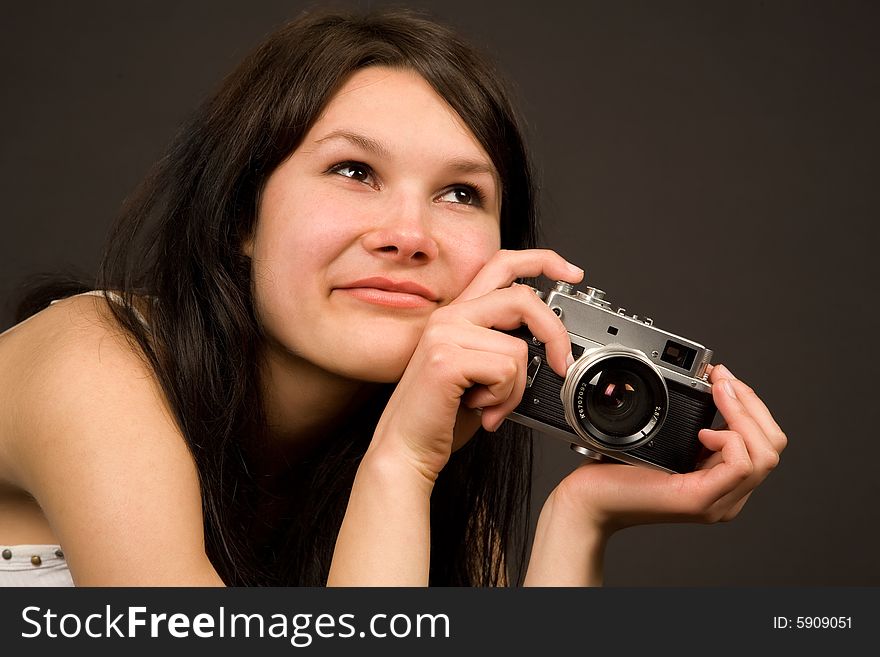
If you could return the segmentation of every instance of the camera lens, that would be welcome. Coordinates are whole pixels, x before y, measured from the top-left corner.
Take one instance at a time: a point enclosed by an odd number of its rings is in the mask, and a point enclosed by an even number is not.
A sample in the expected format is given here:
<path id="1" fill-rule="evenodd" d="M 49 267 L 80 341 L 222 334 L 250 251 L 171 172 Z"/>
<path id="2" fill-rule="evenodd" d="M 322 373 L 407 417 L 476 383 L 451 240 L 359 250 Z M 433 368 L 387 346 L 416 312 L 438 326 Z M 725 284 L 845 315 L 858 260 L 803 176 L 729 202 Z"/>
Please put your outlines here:
<path id="1" fill-rule="evenodd" d="M 638 352 L 621 347 L 616 349 L 604 348 L 582 358 L 569 374 L 562 391 L 567 420 L 579 435 L 611 449 L 630 449 L 644 444 L 660 427 L 665 416 L 668 396 L 665 382 L 655 367 Z"/>
<path id="2" fill-rule="evenodd" d="M 653 415 L 654 409 L 653 398 L 648 384 L 634 368 L 632 363 L 611 363 L 606 361 L 600 371 L 591 375 L 591 380 L 585 384 L 589 390 L 585 407 L 586 412 L 593 425 L 602 432 L 611 436 L 622 437 L 634 434 L 646 425 Z"/>

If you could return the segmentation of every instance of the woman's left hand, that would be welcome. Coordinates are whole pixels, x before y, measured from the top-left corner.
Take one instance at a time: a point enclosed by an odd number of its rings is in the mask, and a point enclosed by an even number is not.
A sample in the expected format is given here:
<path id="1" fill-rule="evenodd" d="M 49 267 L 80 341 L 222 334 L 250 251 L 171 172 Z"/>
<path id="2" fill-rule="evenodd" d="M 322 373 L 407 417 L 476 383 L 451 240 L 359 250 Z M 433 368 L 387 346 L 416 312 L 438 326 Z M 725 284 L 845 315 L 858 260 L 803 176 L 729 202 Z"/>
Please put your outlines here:
<path id="1" fill-rule="evenodd" d="M 722 364 L 711 369 L 709 379 L 713 386 L 713 400 L 727 425 L 716 430 L 702 429 L 698 438 L 707 449 L 708 455 L 693 473 L 672 474 L 644 467 L 589 461 L 564 478 L 550 495 L 542 510 L 526 581 L 530 585 L 583 585 L 600 583 L 603 546 L 613 532 L 636 524 L 694 522 L 709 523 L 731 520 L 737 516 L 754 490 L 778 464 L 788 440 L 765 405 L 750 387 L 737 379 Z"/>
<path id="2" fill-rule="evenodd" d="M 555 493 L 608 532 L 634 525 L 661 522 L 713 522 L 730 520 L 737 516 L 753 491 L 778 464 L 788 439 L 763 402 L 749 386 L 735 378 L 722 364 L 711 369 L 709 379 L 713 386 L 713 400 L 727 425 L 716 430 L 702 429 L 698 438 L 709 451 L 708 456 L 693 473 L 671 474 L 647 468 L 603 463 L 586 464 L 573 472 L 560 483 Z"/>

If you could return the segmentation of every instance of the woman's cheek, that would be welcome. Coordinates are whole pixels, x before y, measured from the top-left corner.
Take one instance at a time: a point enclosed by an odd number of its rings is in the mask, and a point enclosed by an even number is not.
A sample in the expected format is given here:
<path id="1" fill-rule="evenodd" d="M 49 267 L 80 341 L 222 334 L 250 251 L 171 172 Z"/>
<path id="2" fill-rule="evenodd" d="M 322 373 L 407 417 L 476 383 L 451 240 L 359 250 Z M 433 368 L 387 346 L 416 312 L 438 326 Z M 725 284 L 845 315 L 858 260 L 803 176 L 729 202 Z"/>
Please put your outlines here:
<path id="1" fill-rule="evenodd" d="M 481 270 L 500 249 L 500 238 L 496 234 L 489 234 L 461 245 L 463 256 L 455 268 L 461 275 L 457 292 L 461 293 Z"/>

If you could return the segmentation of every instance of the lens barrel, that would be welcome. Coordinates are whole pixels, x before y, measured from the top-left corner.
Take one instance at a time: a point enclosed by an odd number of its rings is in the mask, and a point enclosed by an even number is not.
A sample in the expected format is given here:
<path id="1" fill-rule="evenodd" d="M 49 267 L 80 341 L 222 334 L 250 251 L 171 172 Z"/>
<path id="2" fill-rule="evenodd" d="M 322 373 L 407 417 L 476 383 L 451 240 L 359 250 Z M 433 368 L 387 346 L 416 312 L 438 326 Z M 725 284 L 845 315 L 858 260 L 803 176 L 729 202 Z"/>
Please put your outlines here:
<path id="1" fill-rule="evenodd" d="M 560 393 L 567 422 L 580 437 L 603 448 L 615 450 L 634 449 L 648 442 L 661 427 L 665 419 L 669 403 L 668 389 L 661 373 L 640 351 L 619 345 L 608 345 L 587 351 L 570 367 Z"/>

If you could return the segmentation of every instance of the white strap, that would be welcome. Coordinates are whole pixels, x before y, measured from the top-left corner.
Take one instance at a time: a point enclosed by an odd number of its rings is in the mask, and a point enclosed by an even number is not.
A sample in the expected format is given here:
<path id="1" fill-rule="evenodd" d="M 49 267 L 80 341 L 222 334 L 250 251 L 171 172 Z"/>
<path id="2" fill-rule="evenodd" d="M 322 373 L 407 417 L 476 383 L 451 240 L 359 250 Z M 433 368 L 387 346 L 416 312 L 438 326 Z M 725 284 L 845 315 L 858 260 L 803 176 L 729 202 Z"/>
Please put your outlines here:
<path id="1" fill-rule="evenodd" d="M 125 304 L 121 296 L 117 292 L 111 291 L 91 290 L 72 296 L 92 296 L 105 297 L 123 307 Z M 149 329 L 149 324 L 136 307 L 132 306 L 132 310 L 137 318 L 146 329 Z M 64 299 L 58 299 L 50 302 L 50 305 L 52 305 Z"/>

